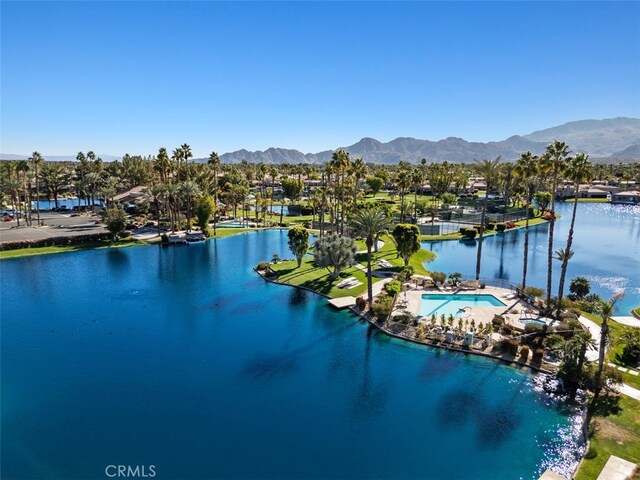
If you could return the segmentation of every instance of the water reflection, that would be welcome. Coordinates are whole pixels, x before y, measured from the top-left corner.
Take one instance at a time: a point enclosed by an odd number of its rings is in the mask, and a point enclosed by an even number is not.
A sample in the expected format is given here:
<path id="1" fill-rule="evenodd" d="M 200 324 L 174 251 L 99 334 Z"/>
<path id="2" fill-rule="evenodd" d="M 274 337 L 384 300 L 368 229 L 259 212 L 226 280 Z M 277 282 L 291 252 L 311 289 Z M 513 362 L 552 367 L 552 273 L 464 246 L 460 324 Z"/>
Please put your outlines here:
<path id="1" fill-rule="evenodd" d="M 565 293 L 568 293 L 570 279 L 580 275 L 590 279 L 593 292 L 608 299 L 618 288 L 626 290 L 626 295 L 618 304 L 616 314 L 628 314 L 632 308 L 640 304 L 640 235 L 640 207 L 604 204 L 578 204 L 573 248 L 575 254 L 569 262 Z M 525 231 L 519 230 L 484 238 L 481 276 L 492 276 L 509 280 L 516 284 L 521 282 Z M 433 251 L 439 256 L 432 262 L 427 267 L 434 271 L 457 272 L 471 276 L 475 274 L 476 253 L 477 241 L 444 241 L 440 242 L 424 242 L 423 247 Z M 548 224 L 530 226 L 527 284 L 544 288 L 546 284 L 548 241 Z M 556 223 L 554 239 L 554 250 L 565 248 L 571 216 L 572 203 L 559 203 L 556 210 L 561 216 Z M 556 294 L 560 271 L 559 261 L 553 261 L 553 294 Z"/>

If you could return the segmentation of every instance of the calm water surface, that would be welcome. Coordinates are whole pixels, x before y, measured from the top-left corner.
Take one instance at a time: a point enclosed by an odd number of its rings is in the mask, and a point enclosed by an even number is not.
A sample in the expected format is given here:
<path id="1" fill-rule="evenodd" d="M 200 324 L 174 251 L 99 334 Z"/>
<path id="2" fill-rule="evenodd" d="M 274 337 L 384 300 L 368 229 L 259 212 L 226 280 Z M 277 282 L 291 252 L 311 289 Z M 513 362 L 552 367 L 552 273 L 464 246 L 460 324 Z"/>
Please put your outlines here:
<path id="1" fill-rule="evenodd" d="M 330 309 L 322 298 L 290 288 L 267 284 L 251 271 L 251 266 L 275 253 L 289 257 L 284 232 L 267 230 L 185 247 L 162 248 L 157 246 L 71 253 L 3 261 L 1 267 L 2 478 L 103 479 L 106 465 L 155 465 L 156 478 L 442 478 L 532 479 L 550 465 L 565 473 L 575 462 L 576 419 L 535 388 L 533 375 L 492 361 L 428 349 L 378 335 L 352 316 Z"/>
<path id="2" fill-rule="evenodd" d="M 607 300 L 618 290 L 625 290 L 625 296 L 617 303 L 616 314 L 629 315 L 632 308 L 640 305 L 640 206 L 629 206 L 598 203 L 580 203 L 578 207 L 572 250 L 576 252 L 569 262 L 565 289 L 567 294 L 570 280 L 576 276 L 585 276 L 590 280 L 592 291 Z M 506 279 L 515 284 L 521 283 L 524 240 L 524 229 L 486 238 L 483 242 L 483 253 L 481 269 L 481 277 Z M 428 265 L 429 269 L 447 272 L 457 271 L 466 275 L 475 275 L 477 241 L 447 241 L 443 242 L 424 242 L 422 247 L 437 252 L 438 257 Z M 527 284 L 546 288 L 548 241 L 548 223 L 530 228 Z M 562 216 L 556 223 L 554 234 L 554 250 L 565 248 L 571 219 L 572 203 L 557 203 L 557 212 Z M 553 294 L 556 295 L 560 273 L 560 262 L 554 259 L 553 284 Z"/>

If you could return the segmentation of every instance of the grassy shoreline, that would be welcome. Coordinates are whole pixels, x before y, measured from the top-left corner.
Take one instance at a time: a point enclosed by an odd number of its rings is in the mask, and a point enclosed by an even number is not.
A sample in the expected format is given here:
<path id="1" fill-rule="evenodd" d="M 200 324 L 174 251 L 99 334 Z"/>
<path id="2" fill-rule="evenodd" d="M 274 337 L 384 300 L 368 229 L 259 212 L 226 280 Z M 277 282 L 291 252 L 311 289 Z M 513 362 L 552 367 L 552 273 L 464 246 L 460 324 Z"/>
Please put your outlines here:
<path id="1" fill-rule="evenodd" d="M 157 238 L 149 240 L 138 240 L 130 238 L 126 238 L 115 242 L 107 240 L 86 242 L 70 245 L 66 245 L 39 247 L 34 247 L 0 251 L 0 260 L 12 258 L 18 258 L 30 256 L 65 253 L 78 251 L 141 246 L 159 244 L 161 239 Z M 211 236 L 208 240 L 261 230 L 262 229 L 223 228 L 218 228 L 216 237 Z"/>
<path id="2" fill-rule="evenodd" d="M 356 297 L 365 293 L 367 288 L 366 281 L 366 272 L 356 266 L 352 266 L 343 270 L 336 280 L 332 281 L 328 269 L 315 266 L 313 257 L 307 255 L 298 269 L 297 260 L 288 260 L 272 265 L 272 270 L 278 274 L 276 283 L 287 285 L 303 287 L 332 298 L 351 296 Z M 387 235 L 382 238 L 384 244 L 377 253 L 372 251 L 372 268 L 375 269 L 379 260 L 386 260 L 393 266 L 383 270 L 390 271 L 399 271 L 404 265 L 404 260 L 398 258 L 392 238 Z M 422 249 L 413 255 L 409 263 L 414 269 L 414 273 L 424 275 L 428 273 L 423 264 L 435 258 L 435 253 Z M 347 277 L 354 277 L 363 284 L 350 289 L 342 289 L 335 286 Z M 366 266 L 366 253 L 357 253 L 355 259 L 359 264 Z M 376 283 L 383 279 L 374 277 L 372 282 Z M 363 242 L 357 242 L 359 250 L 363 246 Z"/>

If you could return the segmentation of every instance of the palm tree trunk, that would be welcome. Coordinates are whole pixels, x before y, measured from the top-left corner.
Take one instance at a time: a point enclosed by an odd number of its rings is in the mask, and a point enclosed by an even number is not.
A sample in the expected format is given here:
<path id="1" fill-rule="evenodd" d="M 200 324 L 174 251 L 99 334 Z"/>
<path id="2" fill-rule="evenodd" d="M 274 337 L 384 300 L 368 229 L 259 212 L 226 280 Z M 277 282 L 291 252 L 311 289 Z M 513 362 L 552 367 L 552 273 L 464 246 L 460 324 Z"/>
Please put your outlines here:
<path id="1" fill-rule="evenodd" d="M 372 254 L 371 250 L 374 239 L 370 236 L 368 236 L 366 241 L 367 251 L 367 283 L 368 301 L 369 309 L 371 309 L 373 299 L 372 284 L 372 273 L 371 264 Z"/>
<path id="2" fill-rule="evenodd" d="M 38 227 L 40 224 L 40 215 L 39 202 L 40 196 L 39 183 L 38 174 L 37 163 L 36 166 L 35 172 L 36 190 L 36 205 L 37 223 Z"/>
<path id="3" fill-rule="evenodd" d="M 522 290 L 524 291 L 526 288 L 526 280 L 528 264 L 528 255 L 529 233 L 529 212 L 531 200 L 531 194 L 527 198 L 526 211 L 525 234 L 524 244 L 523 265 L 523 269 Z"/>
<path id="4" fill-rule="evenodd" d="M 478 248 L 477 252 L 476 267 L 476 280 L 480 280 L 481 260 L 482 252 L 483 238 L 485 222 L 486 209 L 487 209 L 488 194 L 490 187 L 488 183 L 486 192 L 481 217 Z"/>
<path id="5" fill-rule="evenodd" d="M 606 351 L 606 346 L 609 333 L 608 320 L 607 315 L 602 317 L 601 333 L 600 340 L 598 361 L 597 370 L 595 376 L 595 391 L 596 399 L 600 392 L 602 379 L 602 373 L 604 365 L 604 359 Z"/>
<path id="6" fill-rule="evenodd" d="M 565 278 L 573 239 L 575 221 L 577 209 L 578 199 L 578 186 L 576 186 L 576 194 L 575 196 L 571 222 L 567 242 L 566 251 L 567 255 L 563 259 L 561 268 L 561 272 L 559 288 L 558 295 L 558 304 L 557 309 L 556 316 L 559 317 L 561 308 L 561 302 L 563 295 L 563 291 Z"/>
<path id="7" fill-rule="evenodd" d="M 553 242 L 555 221 L 555 200 L 557 185 L 557 168 L 554 172 L 554 175 L 552 191 L 551 216 L 549 228 L 548 254 L 547 265 L 548 270 L 547 275 L 547 295 L 546 304 L 548 310 L 551 300 L 552 274 L 553 246 Z"/>

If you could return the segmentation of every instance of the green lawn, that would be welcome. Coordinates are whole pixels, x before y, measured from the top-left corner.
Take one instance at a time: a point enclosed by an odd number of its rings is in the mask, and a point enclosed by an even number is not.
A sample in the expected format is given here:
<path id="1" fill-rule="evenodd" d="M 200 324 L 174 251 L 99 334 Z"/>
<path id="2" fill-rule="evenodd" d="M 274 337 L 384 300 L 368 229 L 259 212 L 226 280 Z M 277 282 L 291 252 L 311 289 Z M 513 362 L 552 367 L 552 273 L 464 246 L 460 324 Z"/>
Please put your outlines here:
<path id="1" fill-rule="evenodd" d="M 83 250 L 110 248 L 118 248 L 132 246 L 147 245 L 153 243 L 157 243 L 159 240 L 152 242 L 139 241 L 128 238 L 126 238 L 118 241 L 119 242 L 99 241 L 87 242 L 74 245 L 66 245 L 28 248 L 0 251 L 0 259 L 13 258 L 26 256 L 61 253 Z"/>
<path id="2" fill-rule="evenodd" d="M 632 311 L 635 315 L 636 317 L 640 318 L 640 306 L 639 306 L 632 310 Z"/>
<path id="3" fill-rule="evenodd" d="M 578 198 L 577 201 L 579 203 L 609 203 L 610 201 L 605 198 Z M 571 203 L 575 202 L 575 198 L 569 198 L 571 199 L 567 199 L 564 201 Z"/>
<path id="4" fill-rule="evenodd" d="M 614 398 L 605 398 L 591 422 L 590 447 L 580 468 L 574 478 L 578 480 L 595 480 L 611 455 L 617 456 L 631 462 L 640 463 L 640 402 L 625 396 Z M 633 477 L 636 480 L 640 479 L 640 472 Z"/>
<path id="5" fill-rule="evenodd" d="M 329 270 L 315 266 L 313 257 L 305 257 L 300 268 L 297 267 L 297 262 L 292 260 L 272 265 L 273 270 L 278 274 L 278 282 L 293 285 L 302 286 L 331 297 L 357 296 L 366 293 L 366 272 L 354 267 L 350 267 L 342 271 L 337 280 L 331 282 Z M 390 236 L 386 236 L 381 239 L 386 243 L 378 253 L 374 253 L 372 263 L 373 265 L 382 258 L 388 261 L 395 267 L 389 270 L 400 270 L 404 264 L 403 260 L 397 257 L 394 243 Z M 422 266 L 422 262 L 430 261 L 436 255 L 426 250 L 421 250 L 412 257 L 410 263 L 414 268 L 416 274 L 427 274 L 427 270 Z M 347 277 L 356 277 L 363 284 L 351 289 L 342 289 L 335 286 Z M 366 254 L 358 254 L 355 259 L 366 266 Z M 356 241 L 358 250 L 366 249 L 363 241 Z M 380 279 L 373 277 L 373 282 L 377 283 Z M 380 267 L 374 266 L 374 270 Z"/>

